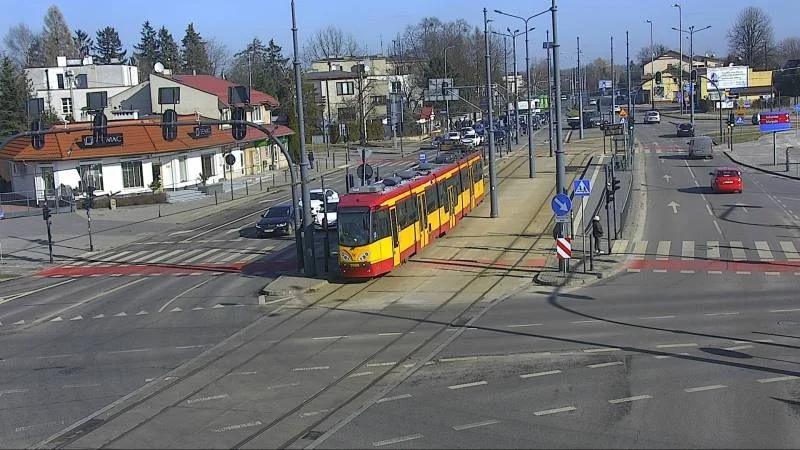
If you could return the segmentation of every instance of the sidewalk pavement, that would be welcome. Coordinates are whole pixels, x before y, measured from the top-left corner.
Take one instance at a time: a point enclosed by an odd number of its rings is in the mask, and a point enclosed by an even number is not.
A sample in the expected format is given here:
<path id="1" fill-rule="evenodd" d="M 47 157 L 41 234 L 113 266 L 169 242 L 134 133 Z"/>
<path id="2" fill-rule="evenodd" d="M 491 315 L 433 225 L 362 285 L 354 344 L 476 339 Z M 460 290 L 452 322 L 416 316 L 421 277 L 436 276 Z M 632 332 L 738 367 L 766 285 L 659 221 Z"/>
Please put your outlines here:
<path id="1" fill-rule="evenodd" d="M 773 146 L 773 133 L 765 133 L 756 141 L 734 144 L 733 150 L 725 150 L 724 153 L 735 163 L 743 166 L 784 177 L 800 180 L 800 133 L 797 128 L 793 130 L 775 134 L 775 146 Z M 788 156 L 788 171 L 787 168 L 787 150 L 790 146 Z M 724 145 L 722 149 L 728 149 Z"/>

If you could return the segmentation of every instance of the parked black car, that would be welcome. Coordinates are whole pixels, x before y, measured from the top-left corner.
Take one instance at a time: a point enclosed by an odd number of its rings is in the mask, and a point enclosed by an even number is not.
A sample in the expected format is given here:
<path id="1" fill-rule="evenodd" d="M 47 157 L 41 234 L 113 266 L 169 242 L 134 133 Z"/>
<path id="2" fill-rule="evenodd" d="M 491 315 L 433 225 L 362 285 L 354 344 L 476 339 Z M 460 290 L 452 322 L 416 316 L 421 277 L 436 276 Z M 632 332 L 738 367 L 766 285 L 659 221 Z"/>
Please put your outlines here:
<path id="1" fill-rule="evenodd" d="M 281 234 L 294 234 L 294 207 L 290 204 L 281 204 L 268 208 L 256 224 L 256 228 L 261 236 L 272 234 L 280 235 Z"/>
<path id="2" fill-rule="evenodd" d="M 677 137 L 695 137 L 695 128 L 693 124 L 689 123 L 682 123 L 677 126 Z"/>

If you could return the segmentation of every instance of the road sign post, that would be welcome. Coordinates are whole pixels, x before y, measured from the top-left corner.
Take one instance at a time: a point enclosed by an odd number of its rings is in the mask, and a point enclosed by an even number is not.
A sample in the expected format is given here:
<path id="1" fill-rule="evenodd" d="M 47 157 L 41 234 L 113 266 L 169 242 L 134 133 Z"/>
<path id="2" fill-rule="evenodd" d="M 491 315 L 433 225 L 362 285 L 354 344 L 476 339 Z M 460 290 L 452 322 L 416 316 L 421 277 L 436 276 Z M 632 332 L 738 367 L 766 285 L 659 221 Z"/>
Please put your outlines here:
<path id="1" fill-rule="evenodd" d="M 551 207 L 556 217 L 556 222 L 565 222 L 569 221 L 569 214 L 572 208 L 572 203 L 568 195 L 559 192 L 551 201 Z M 566 266 L 560 258 L 559 260 L 559 270 L 563 269 L 566 270 Z"/>
<path id="2" fill-rule="evenodd" d="M 573 184 L 573 194 L 581 198 L 581 215 L 580 226 L 582 243 L 583 265 L 583 273 L 586 273 L 586 232 L 584 224 L 585 217 L 585 197 L 591 197 L 591 181 L 587 179 L 576 179 Z M 590 249 L 591 251 L 591 244 Z"/>

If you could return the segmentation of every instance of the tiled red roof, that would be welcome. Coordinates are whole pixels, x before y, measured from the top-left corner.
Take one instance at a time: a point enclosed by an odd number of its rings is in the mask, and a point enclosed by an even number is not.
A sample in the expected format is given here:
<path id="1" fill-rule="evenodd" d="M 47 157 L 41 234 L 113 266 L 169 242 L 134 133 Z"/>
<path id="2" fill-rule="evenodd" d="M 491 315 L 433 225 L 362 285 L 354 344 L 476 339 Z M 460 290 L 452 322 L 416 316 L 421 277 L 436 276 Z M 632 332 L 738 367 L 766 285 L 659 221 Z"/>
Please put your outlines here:
<path id="1" fill-rule="evenodd" d="M 220 102 L 228 106 L 228 87 L 238 85 L 229 81 L 209 75 L 173 75 L 169 77 L 177 82 L 185 85 L 217 96 Z M 255 90 L 251 90 L 251 104 L 266 104 L 273 108 L 279 107 L 279 103 L 276 98 L 268 94 Z"/>
<path id="2" fill-rule="evenodd" d="M 248 127 L 246 137 L 241 141 L 234 140 L 229 129 L 221 129 L 217 126 L 212 126 L 212 133 L 208 138 L 195 139 L 190 136 L 193 130 L 191 126 L 179 126 L 177 140 L 165 141 L 162 137 L 161 127 L 153 124 L 159 124 L 160 118 L 147 119 L 108 121 L 109 133 L 122 133 L 124 137 L 124 145 L 111 147 L 83 148 L 79 146 L 83 136 L 92 132 L 79 129 L 91 126 L 89 122 L 76 123 L 65 125 L 56 125 L 51 129 L 65 129 L 65 133 L 49 134 L 45 136 L 45 145 L 40 151 L 32 148 L 29 137 L 19 137 L 5 142 L 0 148 L 0 159 L 15 161 L 59 161 L 120 156 L 133 156 L 179 152 L 230 144 L 241 144 L 266 139 L 267 135 L 258 130 Z M 295 134 L 289 127 L 271 124 L 266 127 L 277 137 Z M 177 118 L 181 122 L 197 120 L 195 115 L 188 115 Z"/>
<path id="3" fill-rule="evenodd" d="M 431 106 L 423 106 L 423 107 L 420 113 L 420 119 L 425 120 L 430 120 L 432 115 L 433 115 L 433 107 Z"/>

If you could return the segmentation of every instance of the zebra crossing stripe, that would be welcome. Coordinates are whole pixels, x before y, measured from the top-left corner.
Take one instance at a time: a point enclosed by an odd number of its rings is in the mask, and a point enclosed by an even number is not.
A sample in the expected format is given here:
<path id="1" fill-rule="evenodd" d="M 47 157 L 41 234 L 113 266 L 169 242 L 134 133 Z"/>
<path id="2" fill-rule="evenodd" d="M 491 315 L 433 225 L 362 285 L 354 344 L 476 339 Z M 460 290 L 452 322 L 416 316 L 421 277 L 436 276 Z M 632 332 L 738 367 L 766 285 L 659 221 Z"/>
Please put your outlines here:
<path id="1" fill-rule="evenodd" d="M 707 241 L 707 259 L 719 260 L 721 256 L 720 255 L 719 241 Z"/>
<path id="2" fill-rule="evenodd" d="M 624 253 L 627 249 L 628 245 L 628 240 L 620 239 L 616 241 L 615 241 L 613 246 L 612 249 L 612 253 L 615 254 L 620 254 Z"/>
<path id="3" fill-rule="evenodd" d="M 162 250 L 155 253 L 162 253 L 161 255 L 155 258 L 150 259 L 147 263 L 157 263 L 163 260 L 183 252 L 185 250 L 176 250 L 170 251 Z"/>
<path id="4" fill-rule="evenodd" d="M 774 259 L 773 254 L 767 242 L 765 241 L 755 241 L 754 243 L 757 250 L 758 255 L 761 260 L 766 261 L 770 261 Z"/>
<path id="5" fill-rule="evenodd" d="M 647 249 L 648 241 L 639 241 L 634 244 L 633 254 L 634 253 L 635 254 L 635 258 L 638 259 L 644 259 L 645 256 L 647 252 Z"/>
<path id="6" fill-rule="evenodd" d="M 787 241 L 782 241 L 779 243 L 785 257 L 790 261 L 800 261 L 800 254 L 795 246 L 793 242 Z"/>
<path id="7" fill-rule="evenodd" d="M 695 241 L 682 241 L 682 255 L 681 260 L 689 260 L 694 259 Z"/>
<path id="8" fill-rule="evenodd" d="M 659 241 L 656 251 L 658 255 L 656 259 L 660 260 L 664 260 L 668 259 L 670 253 L 671 241 Z"/>
<path id="9" fill-rule="evenodd" d="M 735 261 L 743 261 L 747 259 L 747 258 L 743 243 L 740 241 L 730 241 L 730 247 L 732 255 L 732 259 Z"/>

